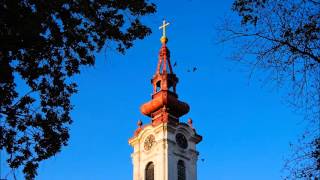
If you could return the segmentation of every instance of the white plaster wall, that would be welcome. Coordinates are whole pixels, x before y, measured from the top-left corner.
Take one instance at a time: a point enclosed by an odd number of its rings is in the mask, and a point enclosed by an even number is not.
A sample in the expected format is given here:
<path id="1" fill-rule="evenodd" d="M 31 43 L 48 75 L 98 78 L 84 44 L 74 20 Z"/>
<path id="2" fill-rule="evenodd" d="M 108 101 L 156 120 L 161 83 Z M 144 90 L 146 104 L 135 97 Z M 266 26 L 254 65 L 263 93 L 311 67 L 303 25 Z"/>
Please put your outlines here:
<path id="1" fill-rule="evenodd" d="M 184 125 L 173 126 L 165 124 L 161 124 L 156 127 L 148 126 L 141 131 L 138 136 L 130 140 L 129 143 L 133 146 L 134 150 L 132 154 L 133 170 L 133 180 L 145 180 L 145 169 L 146 165 L 150 162 L 154 162 L 155 174 L 155 180 L 177 180 L 177 163 L 179 160 L 183 160 L 185 164 L 186 168 L 186 172 L 187 180 L 197 180 L 197 154 L 195 142 L 191 141 L 191 137 L 195 135 L 193 130 L 189 127 L 183 126 Z M 176 144 L 175 140 L 175 136 L 178 132 L 184 134 L 188 140 L 188 149 L 182 149 Z M 144 151 L 144 142 L 146 137 L 151 134 L 155 135 L 156 144 L 148 151 Z"/>

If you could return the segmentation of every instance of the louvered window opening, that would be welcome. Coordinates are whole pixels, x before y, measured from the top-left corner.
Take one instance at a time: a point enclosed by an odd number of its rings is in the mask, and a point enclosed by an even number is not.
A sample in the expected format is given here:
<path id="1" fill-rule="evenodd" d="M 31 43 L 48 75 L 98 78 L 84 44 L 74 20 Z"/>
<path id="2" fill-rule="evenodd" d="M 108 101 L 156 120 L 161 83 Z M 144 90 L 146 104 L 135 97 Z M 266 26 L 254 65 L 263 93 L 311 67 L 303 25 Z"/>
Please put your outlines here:
<path id="1" fill-rule="evenodd" d="M 178 180 L 186 180 L 186 170 L 184 162 L 181 160 L 179 160 L 177 165 L 178 173 Z"/>
<path id="2" fill-rule="evenodd" d="M 146 180 L 154 180 L 154 165 L 151 161 L 146 167 L 146 175 L 145 173 L 146 177 Z"/>

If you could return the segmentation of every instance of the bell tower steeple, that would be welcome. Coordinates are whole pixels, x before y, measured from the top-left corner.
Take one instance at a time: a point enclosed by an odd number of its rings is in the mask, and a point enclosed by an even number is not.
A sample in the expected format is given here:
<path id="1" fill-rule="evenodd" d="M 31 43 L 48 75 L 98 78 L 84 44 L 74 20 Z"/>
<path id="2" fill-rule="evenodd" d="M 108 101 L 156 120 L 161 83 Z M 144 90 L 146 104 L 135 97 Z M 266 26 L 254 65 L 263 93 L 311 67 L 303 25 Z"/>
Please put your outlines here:
<path id="1" fill-rule="evenodd" d="M 141 112 L 146 115 L 152 118 L 152 125 L 156 125 L 162 123 L 168 123 L 175 124 L 179 123 L 179 117 L 180 117 L 189 112 L 189 108 L 188 104 L 178 100 L 178 96 L 176 90 L 176 86 L 178 82 L 178 78 L 174 73 L 171 65 L 170 58 L 170 52 L 167 46 L 168 39 L 166 36 L 166 28 L 169 24 L 164 21 L 162 26 L 159 28 L 163 28 L 163 35 L 160 40 L 162 44 L 159 53 L 158 58 L 158 62 L 156 71 L 151 81 L 153 88 L 152 100 L 146 103 L 141 106 Z"/>
<path id="2" fill-rule="evenodd" d="M 151 80 L 153 91 L 150 101 L 145 103 L 140 107 L 141 113 L 151 118 L 151 122 L 144 125 L 139 120 L 137 129 L 133 137 L 129 139 L 129 144 L 135 149 L 132 154 L 133 168 L 133 180 L 196 180 L 196 164 L 199 152 L 196 149 L 196 145 L 202 140 L 202 136 L 198 135 L 192 124 L 192 120 L 188 119 L 188 124 L 180 121 L 180 117 L 188 113 L 190 108 L 188 104 L 179 100 L 176 89 L 177 84 L 179 80 L 173 71 L 170 60 L 170 52 L 167 46 L 168 39 L 166 36 L 166 27 L 170 24 L 163 20 L 163 24 L 159 28 L 163 30 L 163 34 L 160 40 L 162 44 L 158 56 L 158 62 L 156 71 Z"/>

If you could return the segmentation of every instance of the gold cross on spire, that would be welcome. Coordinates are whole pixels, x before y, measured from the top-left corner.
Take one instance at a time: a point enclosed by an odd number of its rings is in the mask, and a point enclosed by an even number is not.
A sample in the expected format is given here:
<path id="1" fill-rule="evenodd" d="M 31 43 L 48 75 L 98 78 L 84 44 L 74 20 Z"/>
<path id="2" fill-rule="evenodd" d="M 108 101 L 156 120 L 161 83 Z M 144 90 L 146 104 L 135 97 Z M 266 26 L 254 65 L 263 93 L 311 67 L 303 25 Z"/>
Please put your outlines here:
<path id="1" fill-rule="evenodd" d="M 158 28 L 163 30 L 163 36 L 161 37 L 166 37 L 166 27 L 171 23 L 169 23 L 164 20 L 163 21 L 162 27 L 161 25 L 160 27 Z"/>

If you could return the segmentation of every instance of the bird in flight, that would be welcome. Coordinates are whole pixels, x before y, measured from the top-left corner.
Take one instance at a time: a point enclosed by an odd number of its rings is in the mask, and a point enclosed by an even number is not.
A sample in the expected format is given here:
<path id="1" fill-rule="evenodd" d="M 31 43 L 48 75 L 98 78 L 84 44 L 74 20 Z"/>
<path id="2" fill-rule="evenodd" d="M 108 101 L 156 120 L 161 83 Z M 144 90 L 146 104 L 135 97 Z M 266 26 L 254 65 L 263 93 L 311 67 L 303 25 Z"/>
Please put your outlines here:
<path id="1" fill-rule="evenodd" d="M 193 72 L 197 71 L 197 67 L 193 67 L 192 69 L 192 73 Z M 187 72 L 191 72 L 190 68 L 189 70 L 188 68 Z"/>
<path id="2" fill-rule="evenodd" d="M 198 69 L 196 67 L 193 67 L 193 72 L 194 72 Z"/>

